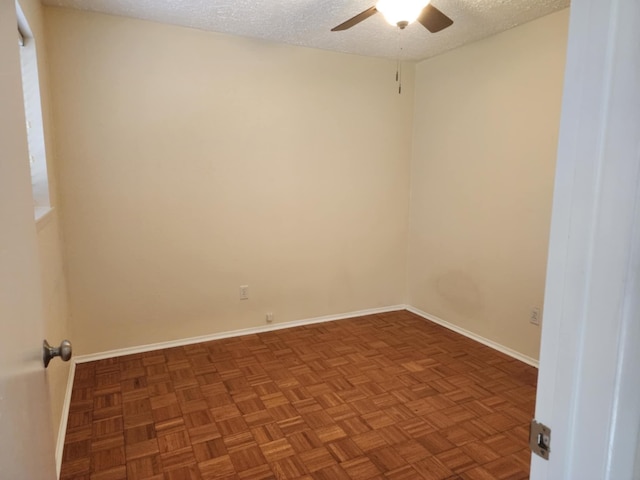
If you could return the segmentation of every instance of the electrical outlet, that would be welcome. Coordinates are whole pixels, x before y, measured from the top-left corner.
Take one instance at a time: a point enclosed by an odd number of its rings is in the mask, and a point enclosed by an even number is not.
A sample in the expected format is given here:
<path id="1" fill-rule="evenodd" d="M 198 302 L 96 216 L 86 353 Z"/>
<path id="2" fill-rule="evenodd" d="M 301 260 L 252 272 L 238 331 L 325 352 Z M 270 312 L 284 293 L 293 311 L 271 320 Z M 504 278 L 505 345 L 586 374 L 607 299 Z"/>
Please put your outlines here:
<path id="1" fill-rule="evenodd" d="M 529 322 L 534 325 L 540 325 L 540 308 L 538 307 L 532 307 L 530 311 Z"/>
<path id="2" fill-rule="evenodd" d="M 267 312 L 266 315 L 266 322 L 268 323 L 272 323 L 274 318 L 274 314 L 271 312 Z"/>
<path id="3" fill-rule="evenodd" d="M 249 286 L 247 285 L 241 285 L 239 288 L 239 296 L 240 300 L 247 300 L 249 297 Z"/>

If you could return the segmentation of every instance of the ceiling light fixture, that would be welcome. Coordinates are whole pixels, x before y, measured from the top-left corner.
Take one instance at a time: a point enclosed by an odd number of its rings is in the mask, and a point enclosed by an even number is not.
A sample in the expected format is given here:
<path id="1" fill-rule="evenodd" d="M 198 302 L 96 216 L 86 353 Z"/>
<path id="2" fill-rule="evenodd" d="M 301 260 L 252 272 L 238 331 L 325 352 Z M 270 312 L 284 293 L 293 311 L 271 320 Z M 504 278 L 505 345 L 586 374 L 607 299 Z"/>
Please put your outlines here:
<path id="1" fill-rule="evenodd" d="M 387 22 L 402 29 L 417 19 L 424 8 L 426 7 L 430 0 L 378 0 L 378 1 L 375 7 L 377 11 L 381 12 L 385 18 Z"/>

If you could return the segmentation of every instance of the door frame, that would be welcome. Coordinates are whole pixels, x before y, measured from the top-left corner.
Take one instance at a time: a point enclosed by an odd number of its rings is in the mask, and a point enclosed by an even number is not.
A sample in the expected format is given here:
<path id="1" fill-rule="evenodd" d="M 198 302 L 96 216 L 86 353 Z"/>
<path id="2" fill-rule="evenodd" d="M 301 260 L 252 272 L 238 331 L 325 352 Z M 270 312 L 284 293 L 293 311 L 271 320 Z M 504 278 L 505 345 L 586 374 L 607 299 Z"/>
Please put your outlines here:
<path id="1" fill-rule="evenodd" d="M 571 7 L 568 48 L 550 238 L 536 410 L 536 419 L 551 428 L 550 459 L 546 461 L 536 455 L 532 456 L 531 479 L 578 479 L 619 480 L 640 478 L 638 440 L 640 429 L 640 290 L 640 32 L 640 2 L 628 0 L 575 0 Z"/>

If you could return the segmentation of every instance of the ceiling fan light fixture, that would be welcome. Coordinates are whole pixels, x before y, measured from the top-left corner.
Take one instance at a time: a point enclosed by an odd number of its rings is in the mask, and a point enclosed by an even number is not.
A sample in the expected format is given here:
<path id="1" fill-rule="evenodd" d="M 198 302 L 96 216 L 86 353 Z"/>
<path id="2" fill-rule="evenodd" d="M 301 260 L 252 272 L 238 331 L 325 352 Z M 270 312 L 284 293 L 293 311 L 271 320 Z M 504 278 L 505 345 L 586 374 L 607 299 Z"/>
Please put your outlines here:
<path id="1" fill-rule="evenodd" d="M 387 22 L 395 26 L 403 28 L 417 19 L 422 11 L 428 4 L 430 0 L 378 0 L 376 6 L 376 10 L 382 13 Z"/>

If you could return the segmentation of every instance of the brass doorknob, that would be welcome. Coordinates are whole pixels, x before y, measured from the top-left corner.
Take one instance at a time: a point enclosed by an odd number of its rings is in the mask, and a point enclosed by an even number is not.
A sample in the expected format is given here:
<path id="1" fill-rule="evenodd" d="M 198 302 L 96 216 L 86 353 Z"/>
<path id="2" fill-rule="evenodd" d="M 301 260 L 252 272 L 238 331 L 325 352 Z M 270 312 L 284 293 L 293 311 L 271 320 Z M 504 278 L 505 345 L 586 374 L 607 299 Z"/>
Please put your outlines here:
<path id="1" fill-rule="evenodd" d="M 70 341 L 66 340 L 62 341 L 59 347 L 52 347 L 45 339 L 43 342 L 43 362 L 46 369 L 52 358 L 59 356 L 63 361 L 67 361 L 71 359 L 72 353 L 72 346 Z"/>

